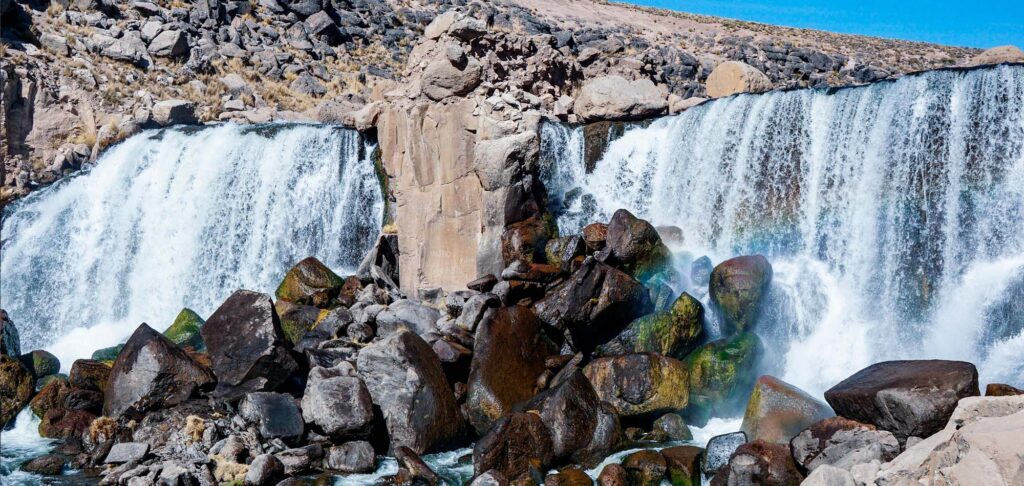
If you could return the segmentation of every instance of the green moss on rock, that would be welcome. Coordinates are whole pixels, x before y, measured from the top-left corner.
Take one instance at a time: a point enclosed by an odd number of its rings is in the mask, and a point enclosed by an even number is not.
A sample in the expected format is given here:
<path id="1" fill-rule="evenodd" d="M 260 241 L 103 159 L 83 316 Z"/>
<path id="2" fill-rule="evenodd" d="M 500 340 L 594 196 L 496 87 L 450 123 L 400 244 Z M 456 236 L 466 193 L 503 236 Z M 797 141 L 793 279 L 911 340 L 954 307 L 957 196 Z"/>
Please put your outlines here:
<path id="1" fill-rule="evenodd" d="M 328 307 L 333 299 L 337 297 L 344 283 L 344 279 L 336 274 L 314 257 L 308 257 L 297 264 L 289 270 L 275 292 L 277 299 L 301 305 L 311 305 L 322 308 Z"/>
<path id="2" fill-rule="evenodd" d="M 164 331 L 163 335 L 179 346 L 182 347 L 191 347 L 197 351 L 205 351 L 205 346 L 200 331 L 205 322 L 197 313 L 187 308 L 183 308 L 175 319 L 171 326 Z"/>
<path id="3" fill-rule="evenodd" d="M 674 302 L 669 310 L 641 317 L 631 322 L 622 333 L 608 343 L 598 348 L 599 355 L 618 355 L 630 353 L 653 352 L 681 360 L 700 343 L 704 335 L 703 317 L 704 311 L 700 301 L 683 292 Z"/>
<path id="4" fill-rule="evenodd" d="M 690 401 L 684 414 L 691 423 L 703 424 L 710 416 L 713 410 L 717 416 L 726 416 L 736 414 L 744 408 L 747 397 L 757 376 L 757 369 L 763 349 L 760 339 L 754 333 L 742 333 L 732 338 L 722 339 L 705 344 L 691 353 L 684 361 L 689 373 Z"/>
<path id="5" fill-rule="evenodd" d="M 90 359 L 108 364 L 112 364 L 116 359 L 118 355 L 125 345 L 123 343 L 117 345 L 97 350 L 95 350 Z"/>

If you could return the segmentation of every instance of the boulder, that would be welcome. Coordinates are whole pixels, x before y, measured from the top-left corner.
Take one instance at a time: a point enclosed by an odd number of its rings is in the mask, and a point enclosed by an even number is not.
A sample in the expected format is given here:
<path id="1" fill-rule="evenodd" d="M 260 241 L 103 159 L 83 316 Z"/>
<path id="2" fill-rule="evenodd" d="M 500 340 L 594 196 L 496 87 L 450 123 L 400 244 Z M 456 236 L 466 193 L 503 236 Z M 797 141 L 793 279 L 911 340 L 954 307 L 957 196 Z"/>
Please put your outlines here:
<path id="1" fill-rule="evenodd" d="M 652 352 L 678 359 L 684 359 L 704 338 L 704 311 L 701 302 L 684 292 L 675 301 L 669 310 L 641 317 L 633 321 L 617 336 L 607 343 L 598 347 L 596 351 L 599 355 L 611 356 L 631 353 Z"/>
<path id="2" fill-rule="evenodd" d="M 690 275 L 693 285 L 701 287 L 708 286 L 710 282 L 710 277 L 713 270 L 713 264 L 708 256 L 702 256 L 692 262 Z"/>
<path id="3" fill-rule="evenodd" d="M 249 486 L 268 486 L 277 484 L 284 476 L 284 465 L 278 458 L 270 454 L 262 454 L 255 457 L 249 466 L 244 478 L 244 485 Z"/>
<path id="4" fill-rule="evenodd" d="M 838 415 L 874 425 L 881 429 L 891 431 L 902 443 L 910 436 L 927 437 L 941 430 L 947 423 L 959 400 L 965 397 L 979 395 L 978 372 L 974 365 L 966 362 L 934 360 L 892 361 L 874 364 L 856 373 L 825 392 L 825 398 Z"/>
<path id="5" fill-rule="evenodd" d="M 344 283 L 343 279 L 314 257 L 308 257 L 302 260 L 289 270 L 277 288 L 275 294 L 278 299 L 298 304 L 315 306 L 322 308 L 328 306 L 333 299 L 337 297 Z"/>
<path id="6" fill-rule="evenodd" d="M 706 80 L 706 93 L 711 98 L 718 98 L 741 93 L 758 93 L 771 90 L 773 86 L 771 80 L 763 73 L 756 68 L 740 61 L 727 61 L 716 66 Z"/>
<path id="7" fill-rule="evenodd" d="M 66 462 L 63 456 L 56 454 L 50 454 L 32 459 L 22 465 L 21 469 L 26 472 L 42 475 L 51 476 L 60 475 Z"/>
<path id="8" fill-rule="evenodd" d="M 470 486 L 505 486 L 509 485 L 509 482 L 499 471 L 491 470 L 477 476 L 470 482 Z"/>
<path id="9" fill-rule="evenodd" d="M 93 352 L 91 356 L 91 360 L 100 362 L 111 366 L 124 346 L 124 344 L 118 344 L 118 345 L 100 349 Z"/>
<path id="10" fill-rule="evenodd" d="M 631 81 L 616 75 L 608 75 L 587 80 L 580 89 L 573 105 L 574 113 L 584 121 L 607 120 L 628 120 L 648 118 L 666 113 L 668 93 L 664 86 L 656 85 L 647 78 Z"/>
<path id="11" fill-rule="evenodd" d="M 695 446 L 687 445 L 679 446 L 662 449 L 661 453 L 665 460 L 666 468 L 666 475 L 669 482 L 674 486 L 701 486 L 701 469 L 700 467 L 701 459 L 704 449 Z"/>
<path id="12" fill-rule="evenodd" d="M 300 95 L 316 97 L 320 97 L 327 93 L 327 89 L 323 85 L 317 78 L 305 72 L 301 72 L 289 85 L 289 91 Z"/>
<path id="13" fill-rule="evenodd" d="M 257 425 L 260 435 L 265 439 L 279 438 L 288 439 L 301 437 L 304 431 L 303 415 L 296 403 L 295 399 L 288 394 L 269 392 L 255 392 L 246 394 L 238 406 L 239 414 L 247 421 Z"/>
<path id="14" fill-rule="evenodd" d="M 621 417 L 631 419 L 653 419 L 665 413 L 679 411 L 687 406 L 689 398 L 688 374 L 685 366 L 677 360 L 652 353 L 640 353 L 596 359 L 587 365 L 583 372 L 591 383 L 600 399 L 609 403 L 617 409 Z"/>
<path id="15" fill-rule="evenodd" d="M 404 326 L 417 334 L 422 336 L 432 332 L 437 332 L 436 323 L 442 314 L 436 309 L 410 299 L 406 299 L 395 302 L 376 315 L 377 332 L 378 336 L 386 336 L 394 332 L 400 327 Z"/>
<path id="16" fill-rule="evenodd" d="M 591 223 L 583 228 L 581 231 L 582 237 L 588 249 L 592 251 L 599 251 L 603 250 L 606 244 L 608 227 L 605 223 Z"/>
<path id="17" fill-rule="evenodd" d="M 29 404 L 30 408 L 36 416 L 41 418 L 48 411 L 52 409 L 64 408 L 66 399 L 71 389 L 69 382 L 66 378 L 60 377 L 51 381 L 41 388 Z"/>
<path id="18" fill-rule="evenodd" d="M 47 411 L 41 419 L 39 426 L 39 432 L 41 436 L 49 438 L 62 439 L 66 439 L 70 437 L 81 437 L 84 432 L 88 430 L 91 423 L 96 419 L 96 415 L 87 411 L 62 408 L 55 408 Z"/>
<path id="19" fill-rule="evenodd" d="M 550 432 L 554 460 L 575 463 L 590 468 L 594 467 L 614 451 L 620 441 L 621 431 L 616 410 L 602 403 L 587 378 L 579 371 L 575 371 L 571 376 L 556 387 L 537 396 L 522 408 L 529 410 L 536 410 Z"/>
<path id="20" fill-rule="evenodd" d="M 324 466 L 326 470 L 350 474 L 371 473 L 376 467 L 376 458 L 374 450 L 371 444 L 365 441 L 353 441 L 330 447 L 324 458 Z"/>
<path id="21" fill-rule="evenodd" d="M 990 48 L 971 58 L 967 64 L 969 66 L 977 66 L 1008 63 L 1024 63 L 1024 51 L 1017 47 L 1012 45 L 1007 45 Z"/>
<path id="22" fill-rule="evenodd" d="M 282 384 L 298 369 L 298 365 L 289 353 L 279 320 L 269 295 L 239 289 L 213 313 L 201 329 L 201 334 L 207 348 L 218 382 L 216 394 L 228 398 L 239 398 L 247 392 L 273 390 Z"/>
<path id="23" fill-rule="evenodd" d="M 8 317 L 6 311 L 0 309 L 0 355 L 4 355 L 16 357 L 21 355 L 20 340 L 20 335 L 15 325 Z"/>
<path id="24" fill-rule="evenodd" d="M 559 267 L 563 270 L 569 270 L 572 262 L 585 255 L 586 247 L 582 238 L 576 235 L 572 236 L 550 239 L 545 246 L 545 256 L 548 263 Z"/>
<path id="25" fill-rule="evenodd" d="M 834 415 L 830 407 L 796 387 L 770 375 L 762 375 L 755 383 L 745 411 L 741 429 L 752 440 L 762 440 L 769 442 L 788 444 L 793 437 L 811 425 Z"/>
<path id="26" fill-rule="evenodd" d="M 137 464 L 143 460 L 150 449 L 148 443 L 134 442 L 122 442 L 113 445 L 104 460 L 104 464 L 114 464 L 133 463 Z"/>
<path id="27" fill-rule="evenodd" d="M 197 124 L 198 120 L 195 114 L 195 103 L 185 100 L 163 100 L 154 104 L 151 113 L 151 119 L 156 123 L 162 126 L 167 126 L 183 124 Z"/>
<path id="28" fill-rule="evenodd" d="M 816 423 L 801 432 L 790 441 L 790 449 L 796 463 L 805 471 L 812 471 L 823 465 L 838 467 L 847 470 L 858 464 L 869 463 L 873 461 L 888 462 L 900 452 L 899 442 L 891 432 L 878 430 L 873 426 L 842 417 L 832 417 Z"/>
<path id="29" fill-rule="evenodd" d="M 35 350 L 20 357 L 23 363 L 31 371 L 36 378 L 40 378 L 60 372 L 60 362 L 56 356 L 44 350 Z"/>
<path id="30" fill-rule="evenodd" d="M 619 209 L 613 215 L 607 229 L 606 246 L 610 252 L 605 262 L 624 270 L 639 281 L 646 282 L 656 275 L 671 269 L 672 253 L 663 242 L 656 229 L 648 222 L 635 216 L 626 209 Z"/>
<path id="31" fill-rule="evenodd" d="M 626 325 L 638 317 L 648 314 L 654 309 L 646 288 L 627 274 L 593 258 L 587 258 L 577 271 L 572 274 L 567 281 L 557 286 L 534 306 L 538 316 L 546 323 L 560 330 L 565 330 L 573 345 L 577 350 L 588 352 L 619 334 Z"/>
<path id="32" fill-rule="evenodd" d="M 188 39 L 186 32 L 178 30 L 164 30 L 155 36 L 148 46 L 148 52 L 154 56 L 165 57 L 177 57 L 187 54 L 189 50 Z"/>
<path id="33" fill-rule="evenodd" d="M 985 396 L 1005 396 L 1024 395 L 1024 390 L 1019 389 L 1010 385 L 991 383 L 986 386 Z"/>
<path id="34" fill-rule="evenodd" d="M 339 438 L 368 437 L 371 431 L 373 419 L 373 404 L 369 390 L 359 377 L 342 375 L 337 369 L 316 368 L 310 373 L 302 399 L 302 415 L 306 423 L 313 425 L 329 436 Z"/>
<path id="35" fill-rule="evenodd" d="M 720 416 L 730 416 L 743 410 L 756 377 L 756 370 L 763 352 L 761 340 L 754 333 L 742 333 L 730 339 L 721 339 L 703 345 L 689 355 L 684 362 L 689 375 L 690 404 L 684 415 L 692 424 L 703 424 L 713 412 Z"/>
<path id="36" fill-rule="evenodd" d="M 853 474 L 846 470 L 827 465 L 823 465 L 814 470 L 801 484 L 801 486 L 859 486 Z"/>
<path id="37" fill-rule="evenodd" d="M 763 255 L 737 257 L 724 261 L 714 268 L 711 274 L 709 286 L 710 300 L 720 321 L 720 331 L 723 336 L 730 336 L 737 332 L 752 330 L 760 314 L 763 300 L 769 289 L 773 272 L 770 264 Z"/>
<path id="38" fill-rule="evenodd" d="M 199 315 L 192 310 L 187 308 L 183 308 L 176 317 L 172 325 L 165 330 L 163 334 L 174 343 L 183 348 L 190 347 L 196 351 L 205 352 L 205 346 L 202 339 L 201 329 L 205 322 Z"/>
<path id="39" fill-rule="evenodd" d="M 80 359 L 75 361 L 72 365 L 69 377 L 69 381 L 72 387 L 75 388 L 105 392 L 111 372 L 111 366 L 98 361 Z"/>
<path id="40" fill-rule="evenodd" d="M 627 474 L 629 484 L 639 486 L 656 486 L 660 485 L 665 475 L 667 468 L 666 460 L 662 454 L 657 451 L 651 450 L 642 450 L 630 454 L 625 457 L 621 464 Z"/>
<path id="41" fill-rule="evenodd" d="M 625 469 L 619 464 L 612 463 L 603 467 L 596 481 L 598 486 L 627 486 L 629 483 L 629 478 Z"/>
<path id="42" fill-rule="evenodd" d="M 544 486 L 589 486 L 593 485 L 593 481 L 587 473 L 581 469 L 574 467 L 570 467 L 562 470 L 555 474 L 548 475 L 545 479 Z"/>
<path id="43" fill-rule="evenodd" d="M 451 445 L 461 436 L 463 429 L 463 420 L 438 358 L 429 345 L 414 333 L 406 329 L 401 329 L 363 348 L 358 354 L 357 363 L 359 374 L 368 388 L 374 404 L 380 407 L 386 423 L 391 449 L 400 446 L 406 446 L 418 453 L 426 453 Z"/>
<path id="44" fill-rule="evenodd" d="M 311 444 L 306 446 L 289 449 L 276 453 L 275 457 L 281 462 L 284 467 L 284 473 L 289 476 L 295 476 L 311 470 L 320 465 L 324 454 L 322 446 L 318 444 Z"/>
<path id="45" fill-rule="evenodd" d="M 308 347 L 316 347 L 316 344 L 307 347 L 302 341 L 316 326 L 322 312 L 319 308 L 309 305 L 296 304 L 283 300 L 279 300 L 273 305 L 278 316 L 282 332 L 288 346 L 301 352 Z M 325 339 L 330 336 L 320 336 Z"/>
<path id="46" fill-rule="evenodd" d="M 511 411 L 513 406 L 534 396 L 538 391 L 537 379 L 546 371 L 545 358 L 557 354 L 557 347 L 542 333 L 542 323 L 529 308 L 521 306 L 499 308 L 480 324 L 475 335 L 474 351 L 468 380 L 467 415 L 470 422 L 479 434 L 483 434 L 499 419 Z"/>
<path id="47" fill-rule="evenodd" d="M 543 213 L 509 225 L 504 230 L 501 236 L 501 244 L 502 262 L 506 267 L 518 261 L 526 263 L 540 262 L 543 257 L 547 243 L 550 239 L 557 236 L 557 232 L 549 213 Z"/>
<path id="48" fill-rule="evenodd" d="M 169 407 L 184 402 L 198 389 L 211 386 L 215 381 L 212 371 L 197 363 L 170 340 L 143 323 L 136 329 L 115 361 L 111 371 L 103 405 L 103 415 L 110 417 L 128 416 L 136 420 L 149 410 Z"/>
<path id="49" fill-rule="evenodd" d="M 740 485 L 753 484 L 768 486 L 792 486 L 799 485 L 804 478 L 803 474 L 798 470 L 790 454 L 788 446 L 781 444 L 756 441 L 740 445 L 729 459 L 728 463 L 720 470 L 715 475 L 711 482 L 712 486 Z"/>
<path id="50" fill-rule="evenodd" d="M 441 485 L 441 480 L 437 473 L 426 464 L 420 456 L 407 447 L 403 446 L 399 446 L 394 452 L 395 457 L 400 466 L 409 472 L 411 477 L 415 480 L 419 480 L 430 485 Z"/>
<path id="51" fill-rule="evenodd" d="M 708 441 L 705 453 L 702 458 L 701 469 L 706 476 L 715 476 L 718 471 L 729 462 L 729 459 L 740 446 L 747 443 L 747 436 L 742 432 L 734 432 L 713 437 Z"/>
<path id="52" fill-rule="evenodd" d="M 656 419 L 653 425 L 651 435 L 655 435 L 665 438 L 662 440 L 681 441 L 693 439 L 692 433 L 682 417 L 675 413 L 668 413 Z"/>
<path id="53" fill-rule="evenodd" d="M 493 470 L 507 478 L 517 478 L 529 472 L 530 467 L 544 472 L 553 460 L 553 447 L 549 431 L 538 414 L 514 412 L 506 416 L 493 425 L 488 433 L 476 442 L 473 451 L 473 465 L 475 476 Z"/>
<path id="54" fill-rule="evenodd" d="M 279 3 L 288 10 L 303 18 L 313 15 L 323 9 L 323 0 L 281 0 Z"/>
<path id="55" fill-rule="evenodd" d="M 446 57 L 436 59 L 424 69 L 421 79 L 421 89 L 423 94 L 432 100 L 439 101 L 452 96 L 461 96 L 469 93 L 479 85 L 482 77 L 482 64 L 474 58 L 465 56 L 454 62 Z"/>
<path id="56" fill-rule="evenodd" d="M 12 420 L 30 400 L 34 391 L 34 379 L 32 373 L 18 359 L 5 355 L 0 355 L 0 428 Z"/>

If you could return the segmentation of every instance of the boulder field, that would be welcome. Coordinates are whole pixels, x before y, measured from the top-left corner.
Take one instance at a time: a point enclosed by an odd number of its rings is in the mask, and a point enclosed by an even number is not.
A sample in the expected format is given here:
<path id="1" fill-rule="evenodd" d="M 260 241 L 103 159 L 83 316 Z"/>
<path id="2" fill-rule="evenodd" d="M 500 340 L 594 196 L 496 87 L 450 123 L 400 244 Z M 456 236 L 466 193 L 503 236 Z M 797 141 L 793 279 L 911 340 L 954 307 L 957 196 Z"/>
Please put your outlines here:
<path id="1" fill-rule="evenodd" d="M 40 435 L 60 440 L 53 453 L 25 462 L 24 470 L 48 476 L 73 467 L 103 484 L 287 484 L 300 478 L 372 472 L 381 456 L 394 456 L 400 468 L 386 484 L 439 484 L 445 481 L 420 455 L 469 447 L 461 461 L 472 464 L 472 484 L 593 484 L 587 473 L 619 450 L 639 449 L 600 469 L 599 484 L 695 484 L 838 485 L 970 482 L 983 476 L 1001 484 L 1022 484 L 1019 452 L 1024 444 L 1024 396 L 1015 386 L 992 384 L 981 398 L 977 371 L 971 363 L 933 360 L 879 362 L 836 384 L 820 399 L 759 370 L 764 345 L 758 335 L 759 311 L 772 280 L 771 265 L 763 255 L 741 256 L 712 265 L 708 258 L 697 259 L 690 271 L 706 289 L 714 314 L 688 293 L 660 299 L 664 283 L 677 281 L 679 271 L 660 234 L 672 234 L 620 209 L 607 225 L 595 223 L 576 235 L 561 235 L 542 224 L 503 234 L 510 261 L 499 275 L 486 275 L 433 300 L 410 300 L 393 282 L 399 268 L 395 253 L 373 248 L 356 275 L 343 278 L 311 256 L 287 271 L 274 296 L 246 290 L 237 291 L 206 319 L 185 308 L 163 334 L 142 323 L 125 343 L 74 362 L 65 377 L 55 357 L 41 350 L 21 354 L 17 328 L 4 312 L 0 335 L 0 420 L 8 424 L 26 406 L 40 419 Z M 740 431 L 712 438 L 705 447 L 679 444 L 693 439 L 688 426 L 743 413 Z M 536 204 L 531 219 L 550 218 Z M 717 323 L 715 340 L 707 329 Z"/>

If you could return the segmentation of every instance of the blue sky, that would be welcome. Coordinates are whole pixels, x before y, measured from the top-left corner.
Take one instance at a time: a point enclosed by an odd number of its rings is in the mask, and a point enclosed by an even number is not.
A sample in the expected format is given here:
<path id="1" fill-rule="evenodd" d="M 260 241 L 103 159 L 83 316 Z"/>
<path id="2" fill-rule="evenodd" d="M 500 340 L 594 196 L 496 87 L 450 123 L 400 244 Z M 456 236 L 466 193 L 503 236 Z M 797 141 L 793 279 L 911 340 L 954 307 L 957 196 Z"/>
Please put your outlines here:
<path id="1" fill-rule="evenodd" d="M 811 0 L 773 0 L 769 1 L 727 0 L 618 0 L 631 3 L 694 13 L 789 26 L 954 45 L 985 48 L 1008 44 L 1024 48 L 1024 0 L 867 0 L 845 1 Z"/>

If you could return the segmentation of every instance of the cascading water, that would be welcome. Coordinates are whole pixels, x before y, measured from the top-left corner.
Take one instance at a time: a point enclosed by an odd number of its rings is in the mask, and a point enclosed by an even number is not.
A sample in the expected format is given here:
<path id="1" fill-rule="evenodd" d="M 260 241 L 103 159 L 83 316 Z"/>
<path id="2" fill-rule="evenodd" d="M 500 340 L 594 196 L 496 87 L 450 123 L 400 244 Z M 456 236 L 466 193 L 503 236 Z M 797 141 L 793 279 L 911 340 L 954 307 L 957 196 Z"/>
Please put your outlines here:
<path id="1" fill-rule="evenodd" d="M 384 203 L 371 155 L 375 147 L 354 131 L 331 127 L 298 125 L 271 125 L 244 127 L 229 124 L 199 129 L 169 129 L 138 134 L 108 151 L 92 170 L 40 191 L 6 209 L 3 217 L 0 301 L 20 329 L 23 350 L 45 348 L 57 354 L 66 370 L 75 358 L 88 357 L 93 350 L 121 342 L 143 321 L 159 329 L 168 326 L 182 307 L 190 307 L 206 317 L 238 287 L 271 292 L 292 264 L 312 254 L 337 271 L 354 268 L 379 233 Z"/>
<path id="2" fill-rule="evenodd" d="M 966 359 L 978 364 L 983 382 L 1024 380 L 1024 177 L 1024 66 L 1000 66 L 963 71 L 937 71 L 863 87 L 837 90 L 806 90 L 737 96 L 707 103 L 644 128 L 630 128 L 610 146 L 591 174 L 584 169 L 581 129 L 548 123 L 543 130 L 542 175 L 554 203 L 562 233 L 570 233 L 593 221 L 607 221 L 617 208 L 626 208 L 658 225 L 676 225 L 685 232 L 684 259 L 709 255 L 716 263 L 737 254 L 764 253 L 776 270 L 769 308 L 758 325 L 783 379 L 818 393 L 869 363 L 896 358 Z"/>

